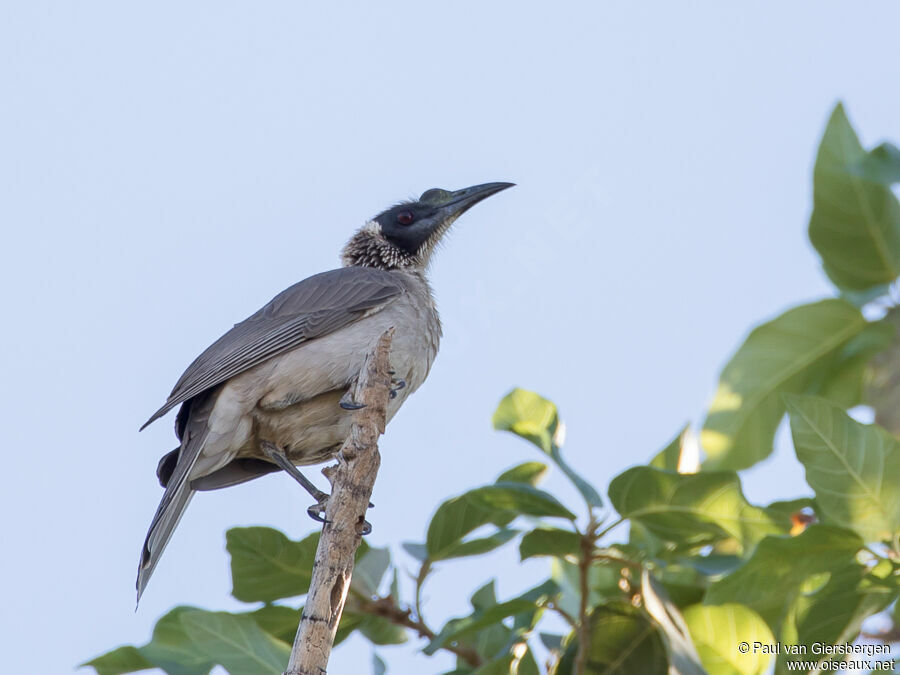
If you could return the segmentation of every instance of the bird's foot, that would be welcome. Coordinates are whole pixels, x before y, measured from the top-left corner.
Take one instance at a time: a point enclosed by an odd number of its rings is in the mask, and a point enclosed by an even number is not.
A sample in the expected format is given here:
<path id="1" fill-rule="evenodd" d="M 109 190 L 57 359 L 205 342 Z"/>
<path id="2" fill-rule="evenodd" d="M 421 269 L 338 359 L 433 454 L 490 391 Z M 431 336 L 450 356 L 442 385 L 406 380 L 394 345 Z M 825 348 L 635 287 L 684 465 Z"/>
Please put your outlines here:
<path id="1" fill-rule="evenodd" d="M 351 386 L 339 401 L 339 405 L 342 409 L 350 411 L 358 410 L 366 407 L 366 404 L 357 402 L 353 400 L 352 395 L 353 386 Z M 389 396 L 392 399 L 396 398 L 398 392 L 407 386 L 406 382 L 402 379 L 394 378 L 395 371 L 388 371 L 391 376 Z"/>
<path id="2" fill-rule="evenodd" d="M 406 387 L 406 381 L 401 379 L 396 379 L 392 377 L 391 382 L 391 387 L 389 395 L 391 399 L 396 398 L 398 392 Z"/>
<path id="3" fill-rule="evenodd" d="M 282 449 L 269 441 L 261 441 L 261 448 L 266 457 L 280 467 L 305 488 L 317 502 L 306 510 L 312 519 L 325 524 L 330 522 L 325 516 L 327 506 L 330 495 L 320 490 L 305 477 L 290 460 Z M 363 521 L 360 535 L 368 535 L 373 527 L 367 521 Z M 374 504 L 369 501 L 368 508 L 373 508 Z"/>
<path id="4" fill-rule="evenodd" d="M 307 510 L 308 515 L 314 520 L 326 524 L 330 522 L 325 517 L 325 513 L 328 501 L 330 496 L 323 493 L 321 497 L 317 498 L 317 503 L 309 507 Z"/>
<path id="5" fill-rule="evenodd" d="M 325 513 L 330 495 L 323 495 L 323 497 L 317 501 L 318 502 L 307 509 L 307 513 L 312 519 L 327 525 L 330 521 L 325 517 Z M 368 521 L 363 520 L 360 534 L 363 536 L 370 534 L 372 530 L 372 526 Z M 370 502 L 367 507 L 371 508 L 375 505 Z"/>
<path id="6" fill-rule="evenodd" d="M 352 391 L 354 387 L 351 387 L 343 396 L 340 400 L 339 405 L 342 409 L 350 411 L 358 410 L 366 407 L 366 404 L 355 402 L 352 397 Z"/>

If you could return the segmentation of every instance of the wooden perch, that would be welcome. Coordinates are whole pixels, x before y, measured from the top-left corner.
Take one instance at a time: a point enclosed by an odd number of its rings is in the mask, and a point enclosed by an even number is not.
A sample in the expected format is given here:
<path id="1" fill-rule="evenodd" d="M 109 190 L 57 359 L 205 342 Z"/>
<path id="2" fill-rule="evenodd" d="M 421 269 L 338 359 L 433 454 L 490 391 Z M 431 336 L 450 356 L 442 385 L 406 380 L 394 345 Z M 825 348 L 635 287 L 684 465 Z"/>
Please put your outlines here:
<path id="1" fill-rule="evenodd" d="M 377 442 L 385 427 L 391 380 L 389 359 L 393 329 L 389 329 L 380 337 L 373 351 L 368 356 L 353 393 L 353 400 L 366 406 L 353 413 L 351 432 L 338 454 L 338 464 L 322 470 L 333 486 L 325 513 L 326 523 L 323 527 L 315 559 L 310 587 L 285 675 L 324 675 L 350 584 L 355 556 L 364 528 L 366 514 L 380 462 Z"/>

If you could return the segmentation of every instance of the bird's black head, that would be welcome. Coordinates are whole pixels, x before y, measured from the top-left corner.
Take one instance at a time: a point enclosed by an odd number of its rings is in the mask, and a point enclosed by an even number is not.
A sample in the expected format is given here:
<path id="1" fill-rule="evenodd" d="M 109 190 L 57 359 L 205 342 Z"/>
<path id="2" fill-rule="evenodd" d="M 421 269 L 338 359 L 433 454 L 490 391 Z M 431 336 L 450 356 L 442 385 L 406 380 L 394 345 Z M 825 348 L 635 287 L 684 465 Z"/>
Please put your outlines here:
<path id="1" fill-rule="evenodd" d="M 474 205 L 492 195 L 513 186 L 513 183 L 495 182 L 453 191 L 434 188 L 426 191 L 418 200 L 398 204 L 377 215 L 351 239 L 345 248 L 343 256 L 345 265 L 359 265 L 389 268 L 408 267 L 424 268 L 427 264 L 434 247 L 456 219 Z"/>

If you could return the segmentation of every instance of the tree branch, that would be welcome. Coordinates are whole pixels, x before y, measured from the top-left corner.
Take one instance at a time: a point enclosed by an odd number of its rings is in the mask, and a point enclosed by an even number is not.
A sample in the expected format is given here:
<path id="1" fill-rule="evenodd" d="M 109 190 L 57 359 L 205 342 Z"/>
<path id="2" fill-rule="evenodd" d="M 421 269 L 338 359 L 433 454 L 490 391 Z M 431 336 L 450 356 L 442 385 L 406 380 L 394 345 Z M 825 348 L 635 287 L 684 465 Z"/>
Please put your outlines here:
<path id="1" fill-rule="evenodd" d="M 390 389 L 389 357 L 393 328 L 380 337 L 372 353 L 368 355 L 353 394 L 353 400 L 366 406 L 353 413 L 351 432 L 338 454 L 338 464 L 322 471 L 333 485 L 325 512 L 326 523 L 323 527 L 315 559 L 309 593 L 305 604 L 285 675 L 324 675 L 350 584 L 355 554 L 364 531 L 365 517 L 380 462 L 377 441 L 384 429 Z"/>
<path id="2" fill-rule="evenodd" d="M 598 525 L 592 514 L 585 533 L 581 535 L 580 542 L 581 553 L 579 563 L 579 576 L 580 596 L 578 622 L 576 629 L 578 640 L 578 646 L 573 666 L 573 674 L 578 675 L 584 675 L 586 671 L 588 656 L 590 652 L 591 628 L 588 620 L 589 600 L 589 574 L 596 542 L 599 537 L 597 530 Z"/>
<path id="3" fill-rule="evenodd" d="M 413 619 L 411 609 L 399 608 L 391 597 L 383 597 L 360 604 L 360 610 L 367 613 L 383 617 L 400 626 L 413 630 L 422 638 L 433 640 L 437 635 L 424 622 L 420 617 Z M 475 649 L 461 645 L 445 645 L 440 648 L 455 654 L 471 666 L 476 667 L 482 665 L 483 661 L 481 657 Z"/>

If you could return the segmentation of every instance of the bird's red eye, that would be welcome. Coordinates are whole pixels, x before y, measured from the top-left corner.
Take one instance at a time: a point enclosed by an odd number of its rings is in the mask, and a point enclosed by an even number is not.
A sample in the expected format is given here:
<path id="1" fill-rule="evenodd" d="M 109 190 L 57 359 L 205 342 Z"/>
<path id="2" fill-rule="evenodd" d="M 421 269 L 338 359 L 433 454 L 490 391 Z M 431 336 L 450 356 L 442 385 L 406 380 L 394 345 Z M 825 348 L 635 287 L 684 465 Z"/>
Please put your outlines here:
<path id="1" fill-rule="evenodd" d="M 408 211 L 401 211 L 397 216 L 397 222 L 402 225 L 409 225 L 414 221 L 414 216 L 412 212 L 407 210 Z"/>

